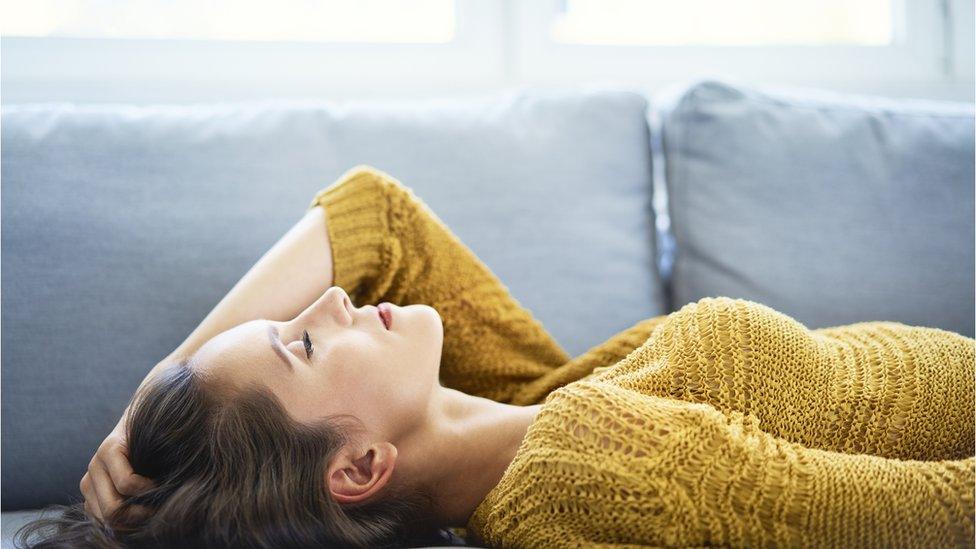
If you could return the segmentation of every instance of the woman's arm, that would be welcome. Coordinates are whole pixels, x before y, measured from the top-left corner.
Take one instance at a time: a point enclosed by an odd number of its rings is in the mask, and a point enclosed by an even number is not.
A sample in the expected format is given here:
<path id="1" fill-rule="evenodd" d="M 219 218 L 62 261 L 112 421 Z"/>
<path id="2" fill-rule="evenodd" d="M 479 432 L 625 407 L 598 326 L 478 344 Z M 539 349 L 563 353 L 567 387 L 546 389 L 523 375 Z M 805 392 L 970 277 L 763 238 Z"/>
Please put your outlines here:
<path id="1" fill-rule="evenodd" d="M 526 384 L 543 376 L 571 359 L 537 319 L 510 294 L 507 287 L 411 189 L 387 174 L 365 165 L 349 171 L 333 184 L 317 193 L 308 208 L 326 210 L 335 266 L 334 283 L 346 290 L 357 304 L 373 304 L 383 301 L 401 305 L 426 304 L 437 310 L 442 318 L 444 332 L 440 376 L 443 385 L 471 394 L 503 402 L 511 402 L 514 394 Z"/>
<path id="2" fill-rule="evenodd" d="M 889 458 L 928 460 L 959 459 L 973 455 L 975 435 L 973 411 L 976 340 L 949 331 L 885 321 L 874 321 L 812 330 L 790 316 L 757 302 L 720 296 L 701 298 L 668 315 L 646 343 L 608 370 L 596 376 L 599 381 L 611 382 L 645 394 L 709 404 L 722 411 L 756 415 L 766 433 L 812 448 L 854 454 L 871 454 Z"/>
<path id="3" fill-rule="evenodd" d="M 356 167 L 316 194 L 303 217 L 250 269 L 178 348 L 151 370 L 142 383 L 153 377 L 164 365 L 191 355 L 213 336 L 249 320 L 264 318 L 282 320 L 293 318 L 333 284 L 343 287 L 358 305 L 387 301 L 397 304 L 423 303 L 434 307 L 441 315 L 445 326 L 440 379 L 447 386 L 499 401 L 508 401 L 523 384 L 542 376 L 570 358 L 537 320 L 510 295 L 507 288 L 411 190 L 388 175 L 368 167 Z M 95 517 L 102 516 L 99 504 L 111 509 L 121 501 L 121 493 L 134 496 L 145 484 L 145 480 L 134 474 L 125 454 L 125 443 L 121 420 L 99 448 L 80 487 Z"/>

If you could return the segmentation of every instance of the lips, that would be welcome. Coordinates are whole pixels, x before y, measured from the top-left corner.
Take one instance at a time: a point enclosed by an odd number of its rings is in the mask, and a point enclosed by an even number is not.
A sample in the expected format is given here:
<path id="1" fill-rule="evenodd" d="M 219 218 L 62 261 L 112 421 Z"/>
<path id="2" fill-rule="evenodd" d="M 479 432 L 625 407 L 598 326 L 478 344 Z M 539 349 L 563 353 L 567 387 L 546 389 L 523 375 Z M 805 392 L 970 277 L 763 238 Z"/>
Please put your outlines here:
<path id="1" fill-rule="evenodd" d="M 392 325 L 393 319 L 393 315 L 391 303 L 383 302 L 379 304 L 378 303 L 377 308 L 378 314 L 386 329 L 390 330 Z"/>

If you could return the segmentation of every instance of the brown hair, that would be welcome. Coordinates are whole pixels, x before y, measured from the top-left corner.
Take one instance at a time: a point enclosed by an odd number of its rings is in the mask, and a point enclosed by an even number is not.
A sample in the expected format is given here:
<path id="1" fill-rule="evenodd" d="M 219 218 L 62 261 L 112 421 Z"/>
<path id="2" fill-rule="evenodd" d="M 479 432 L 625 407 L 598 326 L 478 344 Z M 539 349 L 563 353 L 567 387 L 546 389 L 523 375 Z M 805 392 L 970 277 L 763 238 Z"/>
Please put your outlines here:
<path id="1" fill-rule="evenodd" d="M 85 512 L 83 502 L 49 507 L 62 513 L 58 516 L 36 520 L 17 531 L 17 543 L 39 548 L 70 547 L 369 547 L 440 543 L 450 535 L 429 522 L 431 499 L 429 493 L 392 483 L 376 501 L 341 506 L 331 498 L 324 481 L 329 461 L 356 431 L 358 421 L 350 416 L 333 416 L 308 425 L 292 419 L 275 396 L 264 387 L 252 386 L 228 394 L 215 383 L 193 370 L 189 359 L 169 364 L 135 394 L 125 419 L 129 459 L 135 472 L 153 479 L 155 486 L 139 496 L 127 497 L 104 526 Z"/>

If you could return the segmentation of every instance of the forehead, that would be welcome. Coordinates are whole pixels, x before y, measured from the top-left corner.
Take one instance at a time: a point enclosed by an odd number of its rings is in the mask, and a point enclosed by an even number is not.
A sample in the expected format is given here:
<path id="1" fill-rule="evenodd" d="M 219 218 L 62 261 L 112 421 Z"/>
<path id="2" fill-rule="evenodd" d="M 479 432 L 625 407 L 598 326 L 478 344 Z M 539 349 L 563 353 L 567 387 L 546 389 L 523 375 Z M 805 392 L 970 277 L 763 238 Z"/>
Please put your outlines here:
<path id="1" fill-rule="evenodd" d="M 253 320 L 236 326 L 217 335 L 203 345 L 195 354 L 198 364 L 202 367 L 208 369 L 224 366 L 233 365 L 237 367 L 266 359 L 268 354 L 273 352 L 270 347 L 267 335 L 268 322 L 263 320 Z"/>

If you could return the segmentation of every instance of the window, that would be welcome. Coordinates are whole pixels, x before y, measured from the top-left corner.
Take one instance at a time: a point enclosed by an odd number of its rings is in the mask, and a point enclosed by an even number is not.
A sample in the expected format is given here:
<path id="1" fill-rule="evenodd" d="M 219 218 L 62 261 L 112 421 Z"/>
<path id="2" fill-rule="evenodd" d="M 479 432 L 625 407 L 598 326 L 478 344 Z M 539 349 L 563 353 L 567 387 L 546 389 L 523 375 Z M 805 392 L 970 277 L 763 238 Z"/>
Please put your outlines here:
<path id="1" fill-rule="evenodd" d="M 668 85 L 703 78 L 732 79 L 756 83 L 810 86 L 857 92 L 973 101 L 973 0 L 0 0 L 3 61 L 2 81 L 4 101 L 80 101 L 187 102 L 279 97 L 322 98 L 417 97 L 489 91 L 514 85 L 608 83 L 654 92 Z"/>
<path id="2" fill-rule="evenodd" d="M 890 0 L 663 0 L 563 0 L 551 28 L 552 38 L 557 42 L 587 44 L 648 45 L 703 45 L 726 46 L 803 44 L 814 45 L 834 44 L 887 45 L 892 42 L 892 5 Z"/>
<path id="3" fill-rule="evenodd" d="M 241 100 L 271 98 L 329 98 L 338 99 L 422 95 L 491 86 L 504 76 L 503 54 L 497 40 L 501 25 L 499 4 L 490 0 L 4 0 L 0 3 L 3 59 L 2 83 L 4 102 L 35 101 L 130 102 L 139 103 Z"/>
<path id="4" fill-rule="evenodd" d="M 957 10 L 955 17 L 966 18 L 966 0 L 555 0 L 540 0 L 514 3 L 518 49 L 517 70 L 539 81 L 564 82 L 581 78 L 617 82 L 635 82 L 652 91 L 670 84 L 706 78 L 728 79 L 758 83 L 816 87 L 879 94 L 957 98 L 971 97 L 972 69 L 968 69 L 957 77 L 950 72 L 955 64 L 948 56 L 972 49 L 972 7 L 968 7 L 968 36 L 954 37 L 948 33 L 949 6 Z M 954 48 L 962 40 L 966 47 Z"/>
<path id="5" fill-rule="evenodd" d="M 127 0 L 123 2 L 110 2 L 95 0 L 24 0 L 7 2 L 0 30 L 7 36 L 119 38 L 350 42 L 369 43 L 448 43 L 455 37 L 454 0 L 279 0 L 272 2 L 264 0 Z"/>

